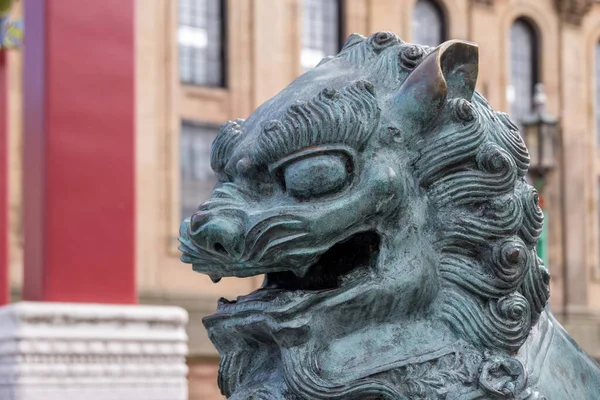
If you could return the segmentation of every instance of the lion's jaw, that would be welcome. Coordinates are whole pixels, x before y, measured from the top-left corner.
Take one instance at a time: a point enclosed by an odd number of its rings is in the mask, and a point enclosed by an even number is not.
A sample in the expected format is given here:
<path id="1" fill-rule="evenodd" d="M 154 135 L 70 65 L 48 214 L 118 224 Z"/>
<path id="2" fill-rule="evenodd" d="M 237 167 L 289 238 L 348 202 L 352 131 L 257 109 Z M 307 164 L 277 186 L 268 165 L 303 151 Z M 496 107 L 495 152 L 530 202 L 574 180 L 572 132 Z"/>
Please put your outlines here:
<path id="1" fill-rule="evenodd" d="M 203 319 L 209 336 L 221 355 L 220 386 L 226 394 L 251 393 L 254 386 L 261 388 L 267 374 L 284 374 L 278 378 L 287 384 L 272 389 L 269 399 L 290 394 L 276 391 L 291 385 L 290 381 L 298 377 L 313 376 L 322 381 L 321 386 L 331 387 L 349 385 L 356 381 L 411 364 L 431 361 L 457 352 L 461 342 L 436 315 L 436 304 L 439 282 L 433 252 L 424 245 L 427 240 L 413 220 L 402 228 L 396 228 L 393 236 L 387 235 L 381 238 L 375 229 L 353 235 L 350 239 L 334 245 L 312 266 L 327 269 L 327 262 L 352 252 L 358 261 L 347 275 L 339 277 L 339 287 L 316 290 L 286 290 L 269 285 L 269 272 L 263 288 L 234 302 L 221 299 L 216 313 Z M 296 387 L 290 393 L 306 393 L 302 387 Z M 398 215 L 386 215 L 389 220 L 397 221 Z M 295 382 L 299 386 L 312 384 Z M 287 275 L 294 283 L 297 278 Z M 277 282 L 284 286 L 291 282 Z M 268 381 L 276 381 L 269 375 Z"/>

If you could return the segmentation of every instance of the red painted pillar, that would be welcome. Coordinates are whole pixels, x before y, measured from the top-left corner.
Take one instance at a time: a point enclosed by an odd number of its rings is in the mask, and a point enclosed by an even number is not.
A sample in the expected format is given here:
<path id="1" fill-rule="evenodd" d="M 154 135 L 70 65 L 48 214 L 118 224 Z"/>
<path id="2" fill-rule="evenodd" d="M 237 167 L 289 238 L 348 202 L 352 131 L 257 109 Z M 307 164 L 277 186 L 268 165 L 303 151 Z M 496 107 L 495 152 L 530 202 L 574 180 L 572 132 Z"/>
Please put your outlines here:
<path id="1" fill-rule="evenodd" d="M 90 302 L 101 303 L 136 303 L 134 231 L 135 204 L 134 183 L 134 0 L 110 0 L 92 1 L 70 0 L 28 0 L 24 3 L 26 24 L 24 74 L 24 212 L 25 255 L 24 299 L 36 301 Z"/>
<path id="2" fill-rule="evenodd" d="M 9 278 L 8 255 L 8 117 L 8 104 L 7 65 L 6 54 L 4 50 L 0 50 L 0 306 L 9 303 Z"/>

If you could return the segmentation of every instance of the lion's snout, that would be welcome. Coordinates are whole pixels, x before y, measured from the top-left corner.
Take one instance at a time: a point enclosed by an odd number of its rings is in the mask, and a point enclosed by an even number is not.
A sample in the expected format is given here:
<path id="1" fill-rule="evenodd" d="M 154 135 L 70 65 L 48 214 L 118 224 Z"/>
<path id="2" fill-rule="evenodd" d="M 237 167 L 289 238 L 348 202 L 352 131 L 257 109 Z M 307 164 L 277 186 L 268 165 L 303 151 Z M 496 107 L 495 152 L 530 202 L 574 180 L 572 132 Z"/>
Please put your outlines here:
<path id="1" fill-rule="evenodd" d="M 196 213 L 191 217 L 188 232 L 191 241 L 196 245 L 198 249 L 207 253 L 229 258 L 232 261 L 239 261 L 244 253 L 244 228 L 243 223 L 236 218 L 231 216 L 220 216 L 201 211 Z"/>

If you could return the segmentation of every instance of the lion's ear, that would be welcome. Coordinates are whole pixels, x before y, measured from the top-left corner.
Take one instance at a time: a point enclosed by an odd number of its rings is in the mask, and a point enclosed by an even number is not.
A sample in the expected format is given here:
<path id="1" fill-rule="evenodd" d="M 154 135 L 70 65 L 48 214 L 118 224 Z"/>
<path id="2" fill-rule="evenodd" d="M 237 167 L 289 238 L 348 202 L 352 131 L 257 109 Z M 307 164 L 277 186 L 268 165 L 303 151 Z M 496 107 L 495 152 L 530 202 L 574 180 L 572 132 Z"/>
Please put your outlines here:
<path id="1" fill-rule="evenodd" d="M 474 44 L 464 41 L 452 40 L 442 44 L 429 54 L 408 76 L 400 88 L 398 93 L 395 97 L 393 107 L 402 115 L 403 124 L 409 126 L 413 132 L 419 132 L 439 113 L 447 98 L 455 98 L 459 97 L 471 100 L 475 87 L 478 70 L 478 47 Z"/>
<path id="2" fill-rule="evenodd" d="M 452 98 L 463 98 L 470 101 L 474 93 L 478 74 L 478 46 L 470 42 L 456 40 L 452 40 L 444 43 L 438 47 L 438 66 L 439 64 L 447 86 L 447 97 Z"/>

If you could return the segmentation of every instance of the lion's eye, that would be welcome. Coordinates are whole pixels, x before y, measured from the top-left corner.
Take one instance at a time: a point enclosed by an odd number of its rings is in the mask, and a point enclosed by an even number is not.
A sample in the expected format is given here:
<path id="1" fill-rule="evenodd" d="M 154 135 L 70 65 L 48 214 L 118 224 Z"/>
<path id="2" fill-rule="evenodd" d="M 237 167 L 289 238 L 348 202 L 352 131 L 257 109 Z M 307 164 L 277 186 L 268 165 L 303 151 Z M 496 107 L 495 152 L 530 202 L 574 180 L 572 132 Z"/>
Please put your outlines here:
<path id="1" fill-rule="evenodd" d="M 283 177 L 287 191 L 295 197 L 304 199 L 323 195 L 338 191 L 344 187 L 348 179 L 348 167 L 345 159 L 341 157 L 328 154 L 304 158 L 286 165 Z"/>

